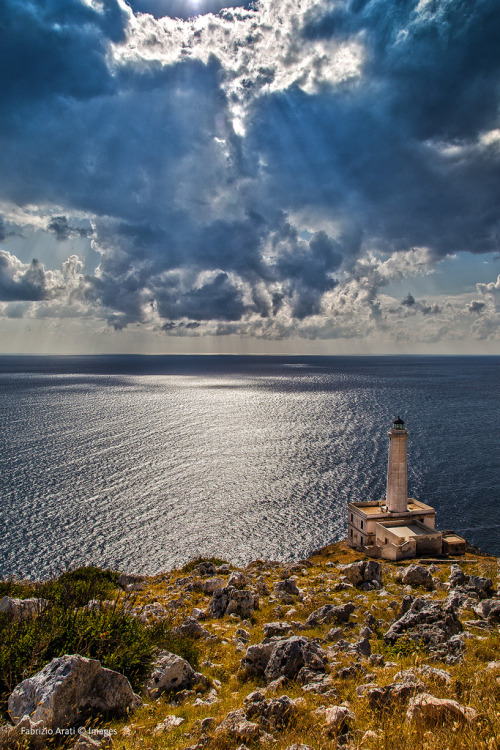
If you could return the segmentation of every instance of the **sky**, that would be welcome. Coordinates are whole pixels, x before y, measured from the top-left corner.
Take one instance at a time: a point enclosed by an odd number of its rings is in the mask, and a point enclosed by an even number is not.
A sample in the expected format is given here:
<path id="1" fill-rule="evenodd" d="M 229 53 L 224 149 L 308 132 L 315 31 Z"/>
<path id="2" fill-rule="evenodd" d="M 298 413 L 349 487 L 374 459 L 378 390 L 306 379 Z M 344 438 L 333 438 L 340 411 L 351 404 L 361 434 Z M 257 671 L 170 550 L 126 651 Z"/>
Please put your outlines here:
<path id="1" fill-rule="evenodd" d="M 500 3 L 491 0 L 235 0 L 109 0 L 2 0 L 0 11 L 0 347 L 2 353 L 77 353 L 476 354 L 500 354 Z"/>

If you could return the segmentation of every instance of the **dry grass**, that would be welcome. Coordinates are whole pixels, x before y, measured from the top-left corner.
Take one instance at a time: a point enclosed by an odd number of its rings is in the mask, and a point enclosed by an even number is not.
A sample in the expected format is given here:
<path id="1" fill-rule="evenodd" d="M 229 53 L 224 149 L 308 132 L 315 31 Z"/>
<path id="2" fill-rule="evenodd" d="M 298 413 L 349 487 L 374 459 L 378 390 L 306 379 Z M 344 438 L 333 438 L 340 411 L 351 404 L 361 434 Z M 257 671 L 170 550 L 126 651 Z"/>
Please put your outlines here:
<path id="1" fill-rule="evenodd" d="M 406 653 L 392 653 L 380 638 L 371 638 L 372 649 L 394 662 L 392 666 L 367 666 L 367 675 L 335 680 L 338 697 L 334 699 L 303 691 L 299 685 L 291 683 L 273 697 L 285 694 L 293 699 L 302 698 L 297 718 L 285 732 L 273 732 L 276 741 L 268 746 L 276 750 L 284 750 L 294 743 L 310 745 L 315 750 L 332 750 L 338 747 L 337 738 L 327 735 L 322 711 L 331 706 L 346 702 L 356 717 L 355 728 L 343 746 L 347 750 L 500 750 L 500 669 L 487 669 L 487 664 L 500 658 L 500 635 L 497 629 L 492 632 L 476 629 L 467 641 L 466 655 L 462 663 L 453 666 L 430 661 L 426 653 L 415 648 Z M 195 696 L 175 706 L 166 695 L 155 701 L 148 701 L 128 719 L 107 724 L 115 732 L 113 750 L 182 750 L 197 743 L 201 737 L 200 722 L 210 716 L 214 721 L 206 736 L 207 750 L 236 750 L 243 742 L 215 732 L 216 728 L 230 711 L 242 708 L 245 697 L 254 690 L 265 686 L 258 680 L 242 680 L 236 672 L 244 652 L 236 650 L 235 633 L 242 624 L 238 617 L 226 617 L 220 620 L 208 619 L 202 625 L 218 637 L 217 641 L 200 642 L 200 670 L 218 687 L 218 701 L 210 705 L 194 706 Z M 326 603 L 340 604 L 352 600 L 358 605 L 344 636 L 349 641 L 356 641 L 368 611 L 380 621 L 378 631 L 381 635 L 394 620 L 403 591 L 397 579 L 400 566 L 384 562 L 384 584 L 388 595 L 382 598 L 377 591 L 353 593 L 333 590 L 339 578 L 339 569 L 331 565 L 345 564 L 364 557 L 340 542 L 313 554 L 309 560 L 314 564 L 296 575 L 298 586 L 306 591 L 305 601 L 286 605 L 261 596 L 261 607 L 245 627 L 250 633 L 250 644 L 260 642 L 264 636 L 263 624 L 277 620 L 304 621 L 311 612 Z M 384 711 L 370 709 L 366 699 L 356 694 L 356 687 L 363 682 L 390 683 L 398 671 L 426 664 L 447 670 L 452 676 L 452 684 L 445 686 L 423 677 L 429 692 L 440 698 L 451 698 L 474 708 L 480 716 L 474 725 L 421 726 L 406 720 L 406 707 Z M 195 607 L 206 608 L 210 597 L 199 592 L 180 593 L 177 581 L 187 575 L 181 570 L 150 579 L 145 590 L 137 595 L 137 606 L 156 601 L 166 606 L 182 597 L 184 603 L 175 610 L 175 622 L 181 621 Z M 492 577 L 497 584 L 497 559 L 468 554 L 460 562 L 467 573 Z M 252 575 L 262 575 L 270 590 L 279 578 L 280 568 L 270 564 Z M 155 727 L 168 715 L 180 716 L 184 722 L 168 732 L 155 734 Z M 302 632 L 312 638 L 323 638 L 332 625 L 325 625 Z M 445 582 L 450 572 L 450 564 L 440 565 L 434 576 Z M 344 653 L 335 657 L 341 666 L 351 664 L 353 659 Z M 260 743 L 245 742 L 251 750 L 267 746 Z M 432 594 L 435 599 L 446 597 L 446 591 L 437 591 Z M 475 614 L 465 613 L 464 619 L 473 619 Z M 292 607 L 296 614 L 286 615 Z"/>

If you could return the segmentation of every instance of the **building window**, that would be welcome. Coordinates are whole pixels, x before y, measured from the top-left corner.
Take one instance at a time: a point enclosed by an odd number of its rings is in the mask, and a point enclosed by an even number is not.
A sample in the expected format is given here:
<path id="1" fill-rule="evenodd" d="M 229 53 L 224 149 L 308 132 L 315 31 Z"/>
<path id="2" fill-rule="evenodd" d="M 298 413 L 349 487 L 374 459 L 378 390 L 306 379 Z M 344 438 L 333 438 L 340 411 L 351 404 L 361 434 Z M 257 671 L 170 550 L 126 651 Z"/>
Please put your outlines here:
<path id="1" fill-rule="evenodd" d="M 353 533 L 353 531 L 351 528 L 349 532 L 351 537 L 352 537 Z"/>
<path id="2" fill-rule="evenodd" d="M 365 528 L 364 527 L 364 524 L 362 520 L 361 522 L 361 529 Z"/>
<path id="3" fill-rule="evenodd" d="M 385 543 L 387 546 L 388 542 L 388 538 L 385 538 Z"/>
<path id="4" fill-rule="evenodd" d="M 353 522 L 353 515 L 351 512 L 350 517 L 351 522 Z"/>

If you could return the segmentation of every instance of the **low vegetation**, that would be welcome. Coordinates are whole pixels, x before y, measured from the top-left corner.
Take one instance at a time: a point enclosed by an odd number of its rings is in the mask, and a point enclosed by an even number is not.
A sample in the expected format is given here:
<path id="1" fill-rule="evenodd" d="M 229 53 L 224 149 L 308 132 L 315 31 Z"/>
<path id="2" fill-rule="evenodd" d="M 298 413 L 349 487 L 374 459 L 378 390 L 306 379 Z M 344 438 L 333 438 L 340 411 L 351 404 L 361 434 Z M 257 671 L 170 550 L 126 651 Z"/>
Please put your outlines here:
<path id="1" fill-rule="evenodd" d="M 282 579 L 283 566 L 267 563 L 245 569 L 254 587 L 258 577 L 270 592 L 260 596 L 260 606 L 246 622 L 231 614 L 220 619 L 207 618 L 201 623 L 213 637 L 196 641 L 175 634 L 175 627 L 196 608 L 205 610 L 211 597 L 198 588 L 186 588 L 186 575 L 196 582 L 205 580 L 195 572 L 199 559 L 180 569 L 147 579 L 143 590 L 128 595 L 116 588 L 116 574 L 94 569 L 72 572 L 41 586 L 52 605 L 33 620 L 15 624 L 0 618 L 0 681 L 3 704 L 14 685 L 57 655 L 74 652 L 100 659 L 103 665 L 127 674 L 137 692 L 157 648 L 165 648 L 184 657 L 209 679 L 217 700 L 208 704 L 203 689 L 178 701 L 166 694 L 155 700 L 148 699 L 130 718 L 104 723 L 114 733 L 113 750 L 182 750 L 195 747 L 210 750 L 235 750 L 240 747 L 285 750 L 298 743 L 319 750 L 430 750 L 500 750 L 500 663 L 500 633 L 498 627 L 481 627 L 473 610 L 462 611 L 460 618 L 467 633 L 464 660 L 451 664 L 431 658 L 422 644 L 404 637 L 391 647 L 382 636 L 396 618 L 405 589 L 398 577 L 405 565 L 384 562 L 384 591 L 339 590 L 340 565 L 364 558 L 340 543 L 314 553 L 303 567 L 293 571 L 303 595 L 285 604 L 273 592 L 274 584 Z M 348 625 L 343 625 L 342 639 L 355 643 L 370 614 L 376 621 L 370 641 L 373 654 L 381 654 L 380 664 L 363 661 L 363 671 L 340 679 L 336 676 L 340 669 L 353 665 L 353 655 L 340 651 L 329 661 L 336 697 L 304 691 L 297 682 L 288 682 L 275 693 L 266 694 L 267 700 L 285 694 L 294 700 L 299 698 L 297 715 L 286 729 L 273 733 L 274 741 L 245 741 L 216 730 L 229 712 L 242 708 L 247 694 L 267 687 L 264 680 L 244 678 L 238 668 L 246 650 L 237 639 L 241 627 L 249 632 L 248 646 L 264 639 L 264 624 L 275 621 L 304 622 L 309 614 L 325 604 L 342 604 L 352 600 L 356 606 Z M 475 709 L 478 719 L 473 723 L 424 724 L 407 720 L 406 705 L 383 710 L 371 708 L 357 689 L 362 684 L 390 685 L 399 671 L 428 665 L 448 672 L 451 679 L 447 684 L 427 680 L 426 687 L 436 698 L 450 698 Z M 350 734 L 338 738 L 325 730 L 325 710 L 334 705 L 347 705 L 356 717 Z M 458 561 L 467 574 L 491 577 L 498 587 L 496 558 L 467 554 Z M 158 602 L 169 612 L 168 618 L 148 626 L 130 614 Z M 325 650 L 333 644 L 327 637 L 331 623 L 296 632 L 318 640 Z M 24 597 L 43 594 L 24 584 L 12 584 L 1 592 Z M 432 593 L 416 588 L 412 594 L 443 601 L 449 592 L 438 584 Z M 452 562 L 437 565 L 433 573 L 436 582 L 446 583 Z M 85 597 L 113 602 L 92 611 L 81 608 Z M 157 729 L 166 716 L 178 716 L 183 722 L 165 732 Z M 202 720 L 213 719 L 206 731 L 202 732 Z M 211 559 L 216 567 L 225 561 Z"/>

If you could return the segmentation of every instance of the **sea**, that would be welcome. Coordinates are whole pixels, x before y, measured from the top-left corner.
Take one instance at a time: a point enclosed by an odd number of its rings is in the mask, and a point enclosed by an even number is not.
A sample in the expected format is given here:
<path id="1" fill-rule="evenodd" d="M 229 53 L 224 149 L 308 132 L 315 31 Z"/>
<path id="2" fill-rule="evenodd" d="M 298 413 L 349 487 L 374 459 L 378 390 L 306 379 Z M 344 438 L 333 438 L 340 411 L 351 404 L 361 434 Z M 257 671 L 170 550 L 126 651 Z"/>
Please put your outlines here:
<path id="1" fill-rule="evenodd" d="M 295 560 L 346 536 L 346 503 L 384 498 L 389 427 L 399 414 L 408 428 L 408 495 L 436 507 L 439 528 L 454 530 L 473 544 L 500 557 L 499 438 L 500 394 L 500 357 L 140 356 L 0 356 L 0 577 L 45 578 L 73 566 L 95 564 L 125 571 L 151 574 L 177 567 L 198 556 L 212 556 L 242 565 L 256 559 Z"/>

